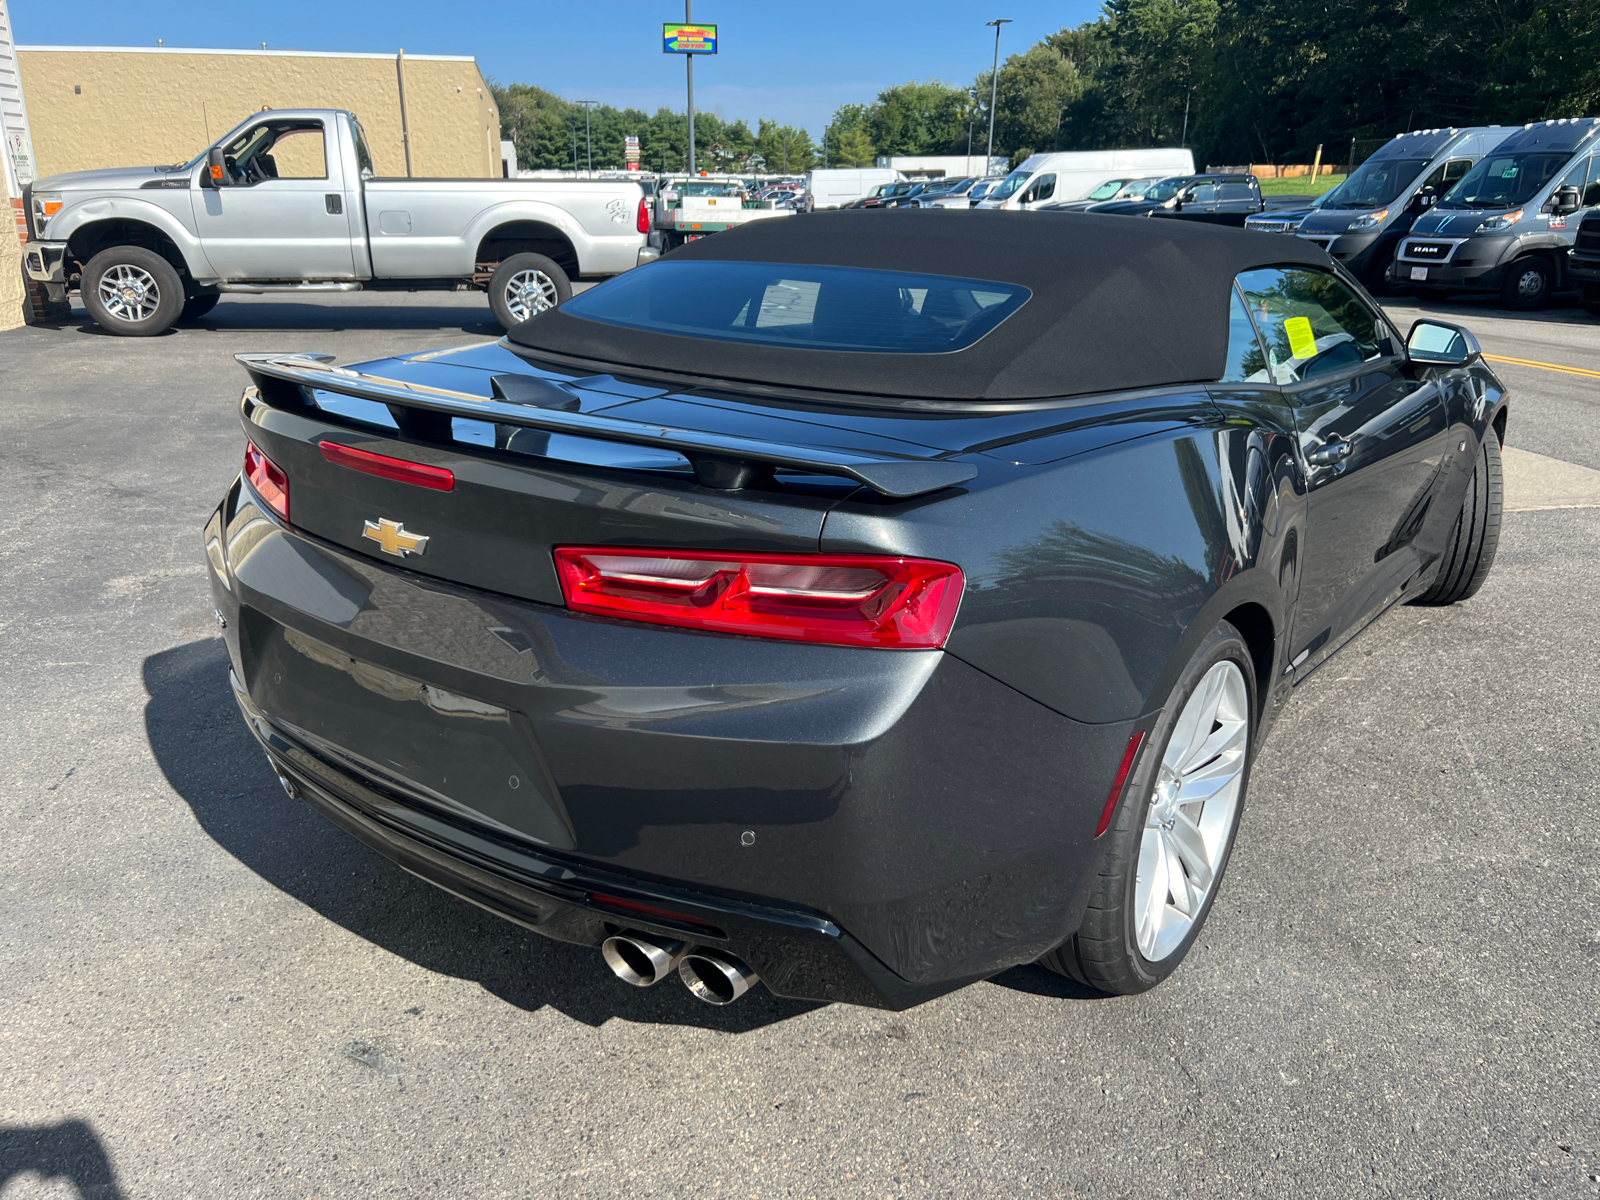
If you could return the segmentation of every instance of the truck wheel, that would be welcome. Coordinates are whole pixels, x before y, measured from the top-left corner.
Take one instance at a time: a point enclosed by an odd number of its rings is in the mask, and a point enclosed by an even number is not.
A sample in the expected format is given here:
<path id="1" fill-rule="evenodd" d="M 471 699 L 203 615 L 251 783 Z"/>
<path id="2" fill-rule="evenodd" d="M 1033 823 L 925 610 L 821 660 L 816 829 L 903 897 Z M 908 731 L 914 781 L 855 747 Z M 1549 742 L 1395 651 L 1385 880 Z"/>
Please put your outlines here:
<path id="1" fill-rule="evenodd" d="M 1501 287 L 1500 298 L 1503 307 L 1520 311 L 1533 311 L 1543 307 L 1554 287 L 1553 271 L 1547 261 L 1537 256 L 1530 256 L 1515 261 L 1508 267 Z"/>
<path id="2" fill-rule="evenodd" d="M 220 300 L 220 292 L 213 290 L 202 291 L 191 297 L 185 302 L 179 319 L 186 322 L 199 319 L 211 311 Z"/>
<path id="3" fill-rule="evenodd" d="M 135 246 L 117 246 L 99 252 L 85 265 L 80 286 L 82 299 L 92 318 L 109 333 L 121 336 L 152 336 L 168 329 L 178 318 L 184 306 L 184 288 L 177 271 L 165 258 L 151 250 Z"/>
<path id="4" fill-rule="evenodd" d="M 572 288 L 567 275 L 557 263 L 545 256 L 532 253 L 518 253 L 504 260 L 491 276 L 488 290 L 490 303 L 495 316 L 504 329 L 509 330 L 535 314 L 555 307 L 571 298 Z"/>

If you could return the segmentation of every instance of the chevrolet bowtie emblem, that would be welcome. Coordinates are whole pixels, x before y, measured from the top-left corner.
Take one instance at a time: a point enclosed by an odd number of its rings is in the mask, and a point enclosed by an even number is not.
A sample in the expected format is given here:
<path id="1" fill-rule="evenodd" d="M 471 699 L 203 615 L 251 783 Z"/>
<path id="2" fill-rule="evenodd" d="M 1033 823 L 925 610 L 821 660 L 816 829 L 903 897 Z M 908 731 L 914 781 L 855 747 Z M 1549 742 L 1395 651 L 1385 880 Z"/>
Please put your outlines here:
<path id="1" fill-rule="evenodd" d="M 429 537 L 406 532 L 402 524 L 381 517 L 377 522 L 369 521 L 364 522 L 363 536 L 378 543 L 383 552 L 403 558 L 410 554 L 420 554 L 424 552 Z"/>

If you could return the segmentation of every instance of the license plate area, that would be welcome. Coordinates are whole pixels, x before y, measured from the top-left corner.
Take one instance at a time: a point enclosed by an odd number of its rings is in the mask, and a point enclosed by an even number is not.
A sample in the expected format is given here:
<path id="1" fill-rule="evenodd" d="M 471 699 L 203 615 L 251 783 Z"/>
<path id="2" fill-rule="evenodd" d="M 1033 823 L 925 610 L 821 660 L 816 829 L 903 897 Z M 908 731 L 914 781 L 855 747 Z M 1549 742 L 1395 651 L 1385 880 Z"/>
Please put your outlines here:
<path id="1" fill-rule="evenodd" d="M 293 730 L 332 764 L 435 816 L 466 822 L 492 832 L 526 838 L 557 849 L 574 849 L 575 837 L 553 781 L 537 747 L 530 721 L 521 712 L 453 691 L 350 655 L 332 645 L 247 611 L 244 663 L 251 700 L 270 718 Z"/>
<path id="2" fill-rule="evenodd" d="M 1413 266 L 1410 270 L 1410 279 L 1413 281 L 1424 281 L 1428 278 L 1429 268 L 1422 266 Z"/>

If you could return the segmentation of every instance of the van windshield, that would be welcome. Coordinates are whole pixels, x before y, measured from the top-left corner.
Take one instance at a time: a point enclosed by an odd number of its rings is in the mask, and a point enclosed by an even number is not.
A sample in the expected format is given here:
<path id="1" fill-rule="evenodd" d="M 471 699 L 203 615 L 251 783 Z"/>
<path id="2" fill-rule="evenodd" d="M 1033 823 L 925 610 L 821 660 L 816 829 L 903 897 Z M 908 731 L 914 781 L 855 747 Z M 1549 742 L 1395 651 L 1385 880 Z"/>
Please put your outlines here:
<path id="1" fill-rule="evenodd" d="M 1507 209 L 1523 205 L 1551 180 L 1570 158 L 1570 154 L 1543 152 L 1523 152 L 1507 154 L 1492 154 L 1483 159 L 1442 198 L 1438 207 L 1450 209 L 1473 208 Z"/>
<path id="2" fill-rule="evenodd" d="M 1326 209 L 1370 209 L 1382 207 L 1394 201 L 1427 166 L 1430 159 L 1369 159 L 1328 195 L 1321 206 Z"/>
<path id="3" fill-rule="evenodd" d="M 1012 172 L 996 187 L 986 195 L 985 199 L 992 200 L 1004 200 L 1017 192 L 1032 176 L 1032 171 L 1021 168 Z"/>

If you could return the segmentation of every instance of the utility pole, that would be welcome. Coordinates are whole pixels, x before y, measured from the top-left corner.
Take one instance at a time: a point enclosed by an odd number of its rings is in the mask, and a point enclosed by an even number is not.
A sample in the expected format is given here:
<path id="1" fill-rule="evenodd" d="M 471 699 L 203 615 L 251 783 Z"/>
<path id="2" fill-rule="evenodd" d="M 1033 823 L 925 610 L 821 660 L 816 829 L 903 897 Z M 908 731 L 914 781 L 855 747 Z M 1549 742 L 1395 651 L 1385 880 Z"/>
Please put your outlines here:
<path id="1" fill-rule="evenodd" d="M 997 100 L 998 62 L 1001 28 L 1006 23 L 1012 23 L 1011 19 L 996 19 L 985 24 L 996 29 L 994 60 L 992 75 L 992 81 L 988 144 L 984 175 L 988 174 L 989 162 L 993 156 L 995 109 Z"/>
<path id="2" fill-rule="evenodd" d="M 787 128 L 782 133 L 783 143 L 783 174 L 788 175 L 788 137 Z"/>
<path id="3" fill-rule="evenodd" d="M 592 176 L 592 145 L 590 116 L 592 109 L 598 102 L 593 100 L 579 100 L 579 104 L 585 106 L 585 136 L 588 174 Z"/>
<path id="4" fill-rule="evenodd" d="M 696 175 L 695 122 L 693 64 L 693 54 L 686 54 L 687 76 L 688 156 L 688 172 L 691 178 Z M 685 24 L 692 24 L 692 0 L 685 0 Z"/>
<path id="5" fill-rule="evenodd" d="M 1190 109 L 1190 103 L 1192 98 L 1193 84 L 1187 88 L 1185 110 L 1183 125 L 1183 131 L 1180 143 L 1182 147 L 1187 147 L 1187 129 L 1189 121 Z"/>
<path id="6" fill-rule="evenodd" d="M 1059 152 L 1060 148 L 1059 139 L 1061 125 L 1067 106 L 1058 106 L 1058 119 L 1055 134 L 1055 138 L 1054 149 Z"/>

